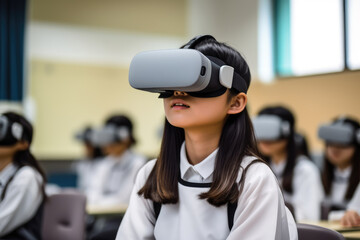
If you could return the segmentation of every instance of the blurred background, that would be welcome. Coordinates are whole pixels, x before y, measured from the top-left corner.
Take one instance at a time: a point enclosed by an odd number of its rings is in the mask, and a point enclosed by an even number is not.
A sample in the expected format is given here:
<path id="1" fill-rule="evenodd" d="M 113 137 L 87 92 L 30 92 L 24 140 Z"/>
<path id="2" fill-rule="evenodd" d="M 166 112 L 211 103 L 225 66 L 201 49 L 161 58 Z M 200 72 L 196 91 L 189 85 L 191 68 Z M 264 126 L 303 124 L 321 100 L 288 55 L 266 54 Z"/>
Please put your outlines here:
<path id="1" fill-rule="evenodd" d="M 156 156 L 159 148 L 164 115 L 162 101 L 154 94 L 133 90 L 128 83 L 128 69 L 131 59 L 137 52 L 147 50 L 177 48 L 196 35 L 211 34 L 219 41 L 225 42 L 234 47 L 242 53 L 250 66 L 252 73 L 252 82 L 249 92 L 249 111 L 253 116 L 265 105 L 280 104 L 289 107 L 296 115 L 298 131 L 307 136 L 310 150 L 313 154 L 323 151 L 323 143 L 317 138 L 317 128 L 321 123 L 328 122 L 337 116 L 345 114 L 360 119 L 359 105 L 360 101 L 360 0 L 354 0 L 180 0 L 136 0 L 64 0 L 60 1 L 38 0 L 29 0 L 16 3 L 15 13 L 19 15 L 19 36 L 23 36 L 23 41 L 8 41 L 8 45 L 1 44 L 2 54 L 11 54 L 12 45 L 23 46 L 24 51 L 17 54 L 16 78 L 2 78 L 0 82 L 0 112 L 11 110 L 22 112 L 35 126 L 33 153 L 45 164 L 73 161 L 83 155 L 82 146 L 73 137 L 75 132 L 86 125 L 99 125 L 111 114 L 122 113 L 131 117 L 138 142 L 135 149 L 149 158 Z M 11 38 L 1 29 L 1 41 Z M 14 66 L 6 67 L 2 61 L 1 66 L 2 72 Z"/>

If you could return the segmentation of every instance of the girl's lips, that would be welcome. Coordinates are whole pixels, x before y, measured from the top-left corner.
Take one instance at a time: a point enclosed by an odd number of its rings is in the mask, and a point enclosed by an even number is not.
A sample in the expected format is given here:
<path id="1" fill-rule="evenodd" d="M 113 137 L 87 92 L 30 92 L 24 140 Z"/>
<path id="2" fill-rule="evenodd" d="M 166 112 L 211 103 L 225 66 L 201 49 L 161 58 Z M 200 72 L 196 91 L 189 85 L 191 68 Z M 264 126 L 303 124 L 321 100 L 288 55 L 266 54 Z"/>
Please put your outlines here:
<path id="1" fill-rule="evenodd" d="M 176 109 L 186 109 L 191 107 L 182 100 L 178 99 L 173 99 L 175 100 L 171 101 L 171 105 L 170 103 L 171 108 Z"/>

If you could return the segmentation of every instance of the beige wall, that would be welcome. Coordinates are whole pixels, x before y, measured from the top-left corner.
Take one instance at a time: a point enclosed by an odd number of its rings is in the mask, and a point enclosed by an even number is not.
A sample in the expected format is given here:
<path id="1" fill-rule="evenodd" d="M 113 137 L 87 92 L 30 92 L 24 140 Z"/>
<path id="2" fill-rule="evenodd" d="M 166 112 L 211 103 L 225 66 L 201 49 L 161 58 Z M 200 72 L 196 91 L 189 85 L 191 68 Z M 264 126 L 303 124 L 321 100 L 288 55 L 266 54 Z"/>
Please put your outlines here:
<path id="1" fill-rule="evenodd" d="M 72 158 L 81 156 L 81 147 L 73 138 L 74 133 L 86 124 L 99 125 L 112 113 L 125 113 L 133 119 L 135 126 L 135 133 L 139 141 L 137 150 L 149 156 L 154 156 L 157 152 L 159 144 L 158 133 L 162 126 L 164 117 L 162 106 L 162 101 L 158 99 L 156 94 L 146 93 L 134 90 L 128 84 L 127 69 L 115 66 L 107 66 L 91 65 L 33 60 L 31 64 L 31 80 L 30 95 L 36 104 L 35 131 L 33 150 L 40 159 L 47 159 Z"/>
<path id="2" fill-rule="evenodd" d="M 317 137 L 317 129 L 319 124 L 330 121 L 335 117 L 344 114 L 348 114 L 360 120 L 360 109 L 359 105 L 360 101 L 360 71 L 348 72 L 315 76 L 293 78 L 279 79 L 271 84 L 263 84 L 259 82 L 254 82 L 251 87 L 249 93 L 249 105 L 251 114 L 255 114 L 263 107 L 268 105 L 281 104 L 290 107 L 296 116 L 297 126 L 300 131 L 305 133 L 308 138 L 310 146 L 313 151 L 321 151 L 323 144 Z"/>
<path id="3" fill-rule="evenodd" d="M 80 25 L 94 28 L 125 30 L 133 32 L 141 32 L 154 34 L 173 35 L 182 36 L 186 34 L 186 0 L 150 0 L 152 1 L 144 0 L 88 0 L 84 1 L 78 0 L 63 0 L 59 1 L 37 0 L 30 0 L 30 17 L 31 21 L 38 21 L 74 25 Z"/>

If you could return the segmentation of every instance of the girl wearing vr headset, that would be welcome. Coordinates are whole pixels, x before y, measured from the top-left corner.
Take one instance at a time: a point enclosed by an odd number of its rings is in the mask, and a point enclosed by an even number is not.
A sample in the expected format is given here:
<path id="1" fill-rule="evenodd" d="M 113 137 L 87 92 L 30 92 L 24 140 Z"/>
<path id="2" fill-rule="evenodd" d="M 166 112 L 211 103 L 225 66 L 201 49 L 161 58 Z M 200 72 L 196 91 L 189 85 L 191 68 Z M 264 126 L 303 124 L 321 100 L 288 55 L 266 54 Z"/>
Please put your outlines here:
<path id="1" fill-rule="evenodd" d="M 105 125 L 98 133 L 99 137 L 97 145 L 101 146 L 102 150 L 106 156 L 101 161 L 92 177 L 93 183 L 88 193 L 87 194 L 89 203 L 100 205 L 107 205 L 128 204 L 132 189 L 134 185 L 136 175 L 140 168 L 145 164 L 146 160 L 142 155 L 137 154 L 130 149 L 136 142 L 136 141 L 133 135 L 133 125 L 130 119 L 124 115 L 115 115 L 110 117 L 106 120 Z"/>
<path id="2" fill-rule="evenodd" d="M 246 89 L 223 88 L 219 82 L 209 82 L 215 86 L 221 86 L 211 92 L 197 92 L 173 90 L 159 96 L 164 98 L 165 125 L 162 143 L 158 158 L 147 163 L 139 172 L 132 194 L 129 207 L 120 226 L 116 239 L 267 239 L 297 239 L 297 230 L 290 212 L 286 209 L 281 192 L 275 177 L 268 166 L 259 158 L 250 118 L 246 109 L 247 97 L 246 92 L 250 82 L 250 70 L 244 59 L 235 49 L 217 41 L 210 35 L 195 38 L 181 48 L 195 49 L 221 66 L 226 65 L 233 67 L 237 76 L 233 81 L 243 81 Z"/>
<path id="3" fill-rule="evenodd" d="M 101 161 L 100 160 L 104 155 L 100 147 L 96 146 L 92 141 L 92 137 L 94 130 L 93 128 L 88 126 L 84 129 L 76 134 L 76 139 L 83 144 L 85 152 L 85 157 L 79 161 L 76 162 L 72 167 L 77 174 L 77 185 L 78 189 L 84 192 L 87 192 L 90 186 L 91 179 L 94 177 L 94 173 L 97 169 L 98 165 Z"/>
<path id="4" fill-rule="evenodd" d="M 265 107 L 259 112 L 258 117 L 254 119 L 255 130 L 259 148 L 265 159 L 270 165 L 281 184 L 284 194 L 285 200 L 289 206 L 293 208 L 293 212 L 297 220 L 320 220 L 320 207 L 323 196 L 320 174 L 318 169 L 315 164 L 306 157 L 298 153 L 294 135 L 295 125 L 295 118 L 289 109 L 281 106 Z"/>
<path id="5" fill-rule="evenodd" d="M 360 177 L 360 139 L 356 139 L 356 133 L 360 131 L 360 125 L 355 119 L 341 117 L 335 120 L 329 125 L 322 125 L 319 129 L 319 136 L 326 144 L 324 158 L 324 169 L 322 175 L 323 184 L 326 195 L 324 206 L 329 208 L 329 210 L 336 210 L 329 213 L 329 219 L 334 220 L 338 220 L 342 217 L 344 213 L 342 210 L 347 208 L 349 201 L 351 201 L 354 196 L 356 189 L 359 185 Z M 342 222 L 346 225 L 356 224 L 355 218 L 356 214 L 354 217 L 344 218 Z M 343 137 L 342 138 L 341 131 L 345 133 L 348 131 L 350 133 L 347 138 Z M 333 135 L 331 132 L 337 129 L 341 132 Z M 357 224 L 360 224 L 359 219 Z M 354 205 L 351 203 L 350 207 Z M 349 209 L 355 211 L 355 209 Z"/>
<path id="6" fill-rule="evenodd" d="M 29 239 L 25 237 L 31 235 L 35 239 L 40 239 L 42 204 L 46 196 L 44 191 L 45 175 L 37 161 L 31 153 L 29 148 L 32 141 L 33 129 L 30 123 L 23 117 L 15 113 L 8 112 L 0 115 L 0 239 Z"/>

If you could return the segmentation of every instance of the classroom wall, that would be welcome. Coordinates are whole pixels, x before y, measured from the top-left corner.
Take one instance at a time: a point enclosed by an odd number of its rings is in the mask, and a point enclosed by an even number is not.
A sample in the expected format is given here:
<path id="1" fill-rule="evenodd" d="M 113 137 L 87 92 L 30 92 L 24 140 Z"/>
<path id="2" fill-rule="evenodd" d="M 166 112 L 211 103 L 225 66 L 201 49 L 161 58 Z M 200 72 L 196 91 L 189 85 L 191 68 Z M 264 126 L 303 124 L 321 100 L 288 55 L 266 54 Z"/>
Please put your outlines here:
<path id="1" fill-rule="evenodd" d="M 106 66 L 38 60 L 31 60 L 31 75 L 32 83 L 30 89 L 30 94 L 36 106 L 35 135 L 33 149 L 40 159 L 63 159 L 80 157 L 82 153 L 82 148 L 74 139 L 74 133 L 88 124 L 99 127 L 109 115 L 116 113 L 127 114 L 134 122 L 135 134 L 139 141 L 137 149 L 148 156 L 155 156 L 159 146 L 159 138 L 164 118 L 162 107 L 162 100 L 158 99 L 156 94 L 142 92 L 132 89 L 128 83 L 128 69 L 117 66 Z"/>
<path id="2" fill-rule="evenodd" d="M 178 36 L 183 36 L 187 33 L 186 22 L 186 0 L 153 0 L 149 1 L 145 0 L 108 0 L 104 1 L 94 0 L 79 1 L 69 0 L 54 1 L 42 0 L 31 0 L 29 8 L 30 20 L 36 21 L 82 26 L 86 26 L 92 28 L 119 30 L 119 29 L 132 32 L 140 32 L 144 33 Z"/>

